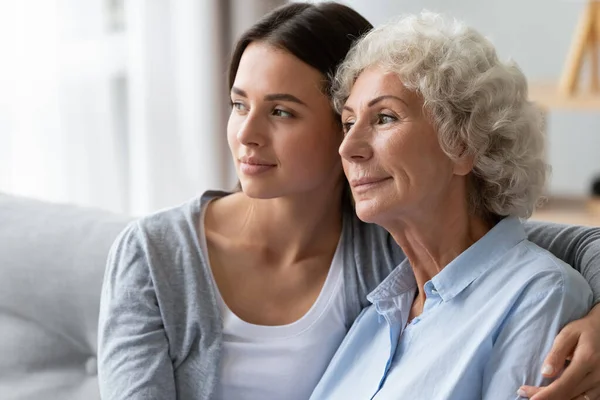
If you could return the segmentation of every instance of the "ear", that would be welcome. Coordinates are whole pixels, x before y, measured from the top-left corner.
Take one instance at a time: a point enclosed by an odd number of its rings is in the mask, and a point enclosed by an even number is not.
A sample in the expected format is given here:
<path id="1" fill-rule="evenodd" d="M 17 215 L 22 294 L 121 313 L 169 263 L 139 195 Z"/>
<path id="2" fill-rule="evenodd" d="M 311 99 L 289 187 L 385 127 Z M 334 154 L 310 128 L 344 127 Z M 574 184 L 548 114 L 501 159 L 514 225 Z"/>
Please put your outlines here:
<path id="1" fill-rule="evenodd" d="M 459 158 L 454 161 L 454 165 L 453 172 L 455 175 L 464 176 L 468 175 L 472 170 L 474 165 L 474 161 L 475 155 L 470 154 L 465 150 L 459 157 Z"/>

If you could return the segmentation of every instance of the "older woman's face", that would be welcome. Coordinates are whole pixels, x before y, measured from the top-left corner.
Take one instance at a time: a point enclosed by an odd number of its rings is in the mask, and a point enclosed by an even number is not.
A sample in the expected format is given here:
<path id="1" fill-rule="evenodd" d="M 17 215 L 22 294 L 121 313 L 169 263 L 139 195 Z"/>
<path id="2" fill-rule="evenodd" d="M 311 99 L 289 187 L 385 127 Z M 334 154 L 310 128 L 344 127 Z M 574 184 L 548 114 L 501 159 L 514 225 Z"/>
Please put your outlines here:
<path id="1" fill-rule="evenodd" d="M 469 168 L 452 161 L 441 149 L 436 132 L 424 113 L 422 97 L 406 89 L 397 75 L 374 67 L 363 71 L 355 82 L 342 114 L 342 120 L 346 134 L 339 150 L 343 160 L 343 167 L 351 186 L 356 205 L 357 214 L 361 220 L 386 226 L 390 221 L 411 214 L 426 213 L 436 209 L 444 202 L 450 191 L 458 189 L 453 184 L 456 177 L 467 175 Z"/>

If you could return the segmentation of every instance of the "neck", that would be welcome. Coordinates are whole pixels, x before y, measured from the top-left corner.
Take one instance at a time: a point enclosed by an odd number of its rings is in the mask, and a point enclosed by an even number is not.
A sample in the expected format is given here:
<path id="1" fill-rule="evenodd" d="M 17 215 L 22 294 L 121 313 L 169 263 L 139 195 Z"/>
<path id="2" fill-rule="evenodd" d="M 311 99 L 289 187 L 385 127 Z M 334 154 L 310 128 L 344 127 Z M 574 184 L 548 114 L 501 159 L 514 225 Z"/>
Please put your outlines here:
<path id="1" fill-rule="evenodd" d="M 259 199 L 251 198 L 240 192 L 222 199 L 231 202 L 230 206 L 222 209 L 230 214 L 229 221 L 234 221 L 230 226 L 229 233 L 230 237 L 247 243 L 252 243 L 272 254 L 284 264 L 292 264 L 296 261 L 310 257 L 323 251 L 329 252 L 337 246 L 342 228 L 342 206 L 340 201 L 342 194 L 342 185 L 341 183 L 332 190 L 318 190 L 313 192 L 290 196 L 267 199 Z"/>
<path id="2" fill-rule="evenodd" d="M 422 310 L 426 297 L 423 286 L 464 251 L 482 237 L 491 229 L 491 225 L 481 218 L 473 215 L 469 211 L 465 195 L 466 191 L 455 185 L 454 190 L 450 190 L 442 196 L 436 196 L 439 200 L 430 202 L 426 207 L 419 207 L 425 212 L 412 212 L 406 215 L 402 215 L 385 226 L 406 255 L 414 272 L 419 291 L 415 300 L 416 308 Z"/>

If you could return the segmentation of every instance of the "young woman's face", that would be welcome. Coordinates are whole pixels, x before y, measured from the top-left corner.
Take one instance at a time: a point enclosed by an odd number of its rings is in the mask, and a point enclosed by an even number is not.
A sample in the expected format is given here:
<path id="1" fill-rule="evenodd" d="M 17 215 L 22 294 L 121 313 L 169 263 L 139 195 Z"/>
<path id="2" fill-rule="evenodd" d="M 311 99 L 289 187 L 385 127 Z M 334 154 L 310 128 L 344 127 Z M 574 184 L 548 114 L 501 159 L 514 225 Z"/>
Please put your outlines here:
<path id="1" fill-rule="evenodd" d="M 340 158 L 337 151 L 343 135 L 326 95 L 322 91 L 324 78 L 321 73 L 287 52 L 262 42 L 253 42 L 243 52 L 231 92 L 232 109 L 228 124 L 228 141 L 242 189 L 249 197 L 264 198 L 304 195 L 317 191 L 331 191 L 343 178 Z"/>

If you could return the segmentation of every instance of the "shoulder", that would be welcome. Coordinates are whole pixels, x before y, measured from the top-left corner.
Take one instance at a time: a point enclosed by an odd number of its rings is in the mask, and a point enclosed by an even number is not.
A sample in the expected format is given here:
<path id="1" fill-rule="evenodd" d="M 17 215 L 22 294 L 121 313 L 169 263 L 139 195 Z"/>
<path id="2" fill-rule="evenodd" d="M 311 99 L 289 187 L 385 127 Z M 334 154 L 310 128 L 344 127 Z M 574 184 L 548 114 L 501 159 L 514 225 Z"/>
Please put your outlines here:
<path id="1" fill-rule="evenodd" d="M 172 235 L 176 232 L 194 227 L 200 215 L 203 203 L 203 197 L 196 197 L 178 205 L 160 210 L 142 217 L 135 221 L 140 234 L 151 239 L 160 240 L 167 243 L 175 239 Z"/>
<path id="2" fill-rule="evenodd" d="M 509 254 L 511 281 L 521 286 L 521 295 L 519 301 L 519 308 L 524 309 L 543 301 L 580 312 L 587 313 L 592 303 L 592 291 L 586 280 L 573 268 L 546 250 L 527 240 L 523 240 Z"/>
<path id="3" fill-rule="evenodd" d="M 176 206 L 160 210 L 130 222 L 117 238 L 111 249 L 107 268 L 121 273 L 129 272 L 167 281 L 178 280 L 192 272 L 200 266 L 206 265 L 201 254 L 199 243 L 199 227 L 201 213 L 204 205 L 213 198 L 221 196 L 223 192 L 207 192 L 200 197 L 196 197 Z"/>
<path id="4" fill-rule="evenodd" d="M 160 246 L 163 250 L 167 250 L 172 247 L 180 248 L 183 246 L 195 244 L 202 211 L 205 205 L 211 200 L 227 195 L 227 192 L 215 191 L 207 191 L 201 196 L 192 198 L 178 205 L 160 210 L 142 217 L 131 223 L 129 227 L 125 230 L 135 234 L 139 240 L 150 246 Z"/>
<path id="5" fill-rule="evenodd" d="M 118 299 L 119 304 L 133 301 L 137 298 L 152 298 L 151 304 L 158 304 L 167 331 L 174 335 L 184 335 L 193 321 L 201 320 L 204 327 L 211 326 L 215 329 L 218 318 L 218 306 L 215 287 L 210 268 L 199 243 L 197 226 L 200 222 L 198 218 L 204 202 L 203 198 L 196 198 L 177 206 L 162 210 L 134 221 L 125 228 L 111 249 L 106 268 L 103 289 L 105 303 L 111 296 Z"/>
<path id="6" fill-rule="evenodd" d="M 137 281 L 142 285 L 153 275 L 152 271 L 158 269 L 164 269 L 164 260 L 173 258 L 178 249 L 185 251 L 194 245 L 193 231 L 194 211 L 198 198 L 180 205 L 153 213 L 130 222 L 119 235 L 113 244 L 109 254 L 107 266 L 107 275 L 114 274 L 114 278 L 123 284 L 126 280 Z"/>
<path id="7" fill-rule="evenodd" d="M 589 286 L 583 277 L 572 267 L 554 255 L 549 251 L 535 244 L 528 240 L 525 240 L 517 246 L 515 256 L 521 258 L 523 263 L 528 265 L 527 271 L 542 284 L 549 284 L 551 281 L 555 285 L 561 286 L 567 289 L 580 286 L 589 288 Z"/>

